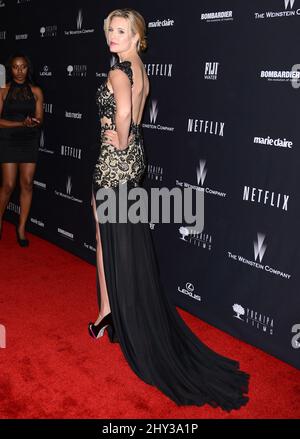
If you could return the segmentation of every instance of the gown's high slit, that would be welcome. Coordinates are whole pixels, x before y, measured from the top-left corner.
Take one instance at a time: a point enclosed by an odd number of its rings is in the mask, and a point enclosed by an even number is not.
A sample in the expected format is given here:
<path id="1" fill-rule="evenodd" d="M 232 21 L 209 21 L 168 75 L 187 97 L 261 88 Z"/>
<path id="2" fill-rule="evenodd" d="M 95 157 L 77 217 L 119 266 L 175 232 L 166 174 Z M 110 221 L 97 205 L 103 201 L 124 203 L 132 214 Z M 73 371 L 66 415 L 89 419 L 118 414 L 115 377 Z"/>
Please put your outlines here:
<path id="1" fill-rule="evenodd" d="M 124 356 L 132 369 L 143 381 L 154 386 L 160 390 L 178 405 L 195 405 L 200 406 L 207 403 L 214 407 L 218 406 L 227 411 L 239 408 L 247 403 L 248 397 L 244 394 L 248 392 L 249 375 L 239 369 L 239 363 L 216 353 L 200 341 L 185 323 L 168 297 L 162 286 L 150 229 L 148 223 L 123 223 L 103 222 L 98 218 L 105 276 L 111 311 L 117 337 Z M 96 198 L 98 188 L 104 187 L 110 175 L 104 159 L 116 152 L 102 142 L 101 154 L 95 170 L 93 191 L 98 209 L 101 201 Z M 130 78 L 132 73 L 127 60 L 115 66 L 126 72 Z M 117 201 L 120 194 L 120 186 L 112 185 Z M 100 89 L 100 96 L 107 98 L 108 89 Z M 141 138 L 138 134 L 134 140 L 141 148 Z M 139 128 L 132 126 L 134 132 L 139 133 Z M 134 201 L 128 201 L 128 208 Z M 127 189 L 132 188 L 129 183 Z"/>

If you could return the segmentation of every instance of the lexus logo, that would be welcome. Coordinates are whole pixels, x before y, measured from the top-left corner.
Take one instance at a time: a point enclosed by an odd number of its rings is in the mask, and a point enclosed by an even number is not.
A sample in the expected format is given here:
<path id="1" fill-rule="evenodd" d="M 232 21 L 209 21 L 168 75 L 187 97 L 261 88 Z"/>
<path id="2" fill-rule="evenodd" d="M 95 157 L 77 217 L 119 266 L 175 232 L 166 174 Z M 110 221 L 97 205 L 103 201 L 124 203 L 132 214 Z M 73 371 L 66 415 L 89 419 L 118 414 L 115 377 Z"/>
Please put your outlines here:
<path id="1" fill-rule="evenodd" d="M 192 292 L 194 291 L 194 287 L 192 283 L 187 282 L 186 285 L 186 287 L 187 291 Z"/>
<path id="2" fill-rule="evenodd" d="M 254 241 L 254 253 L 255 259 L 256 261 L 259 256 L 259 261 L 261 262 L 264 256 L 267 246 L 268 245 L 264 244 L 265 236 L 264 234 L 258 233 L 257 234 L 257 241 Z"/>

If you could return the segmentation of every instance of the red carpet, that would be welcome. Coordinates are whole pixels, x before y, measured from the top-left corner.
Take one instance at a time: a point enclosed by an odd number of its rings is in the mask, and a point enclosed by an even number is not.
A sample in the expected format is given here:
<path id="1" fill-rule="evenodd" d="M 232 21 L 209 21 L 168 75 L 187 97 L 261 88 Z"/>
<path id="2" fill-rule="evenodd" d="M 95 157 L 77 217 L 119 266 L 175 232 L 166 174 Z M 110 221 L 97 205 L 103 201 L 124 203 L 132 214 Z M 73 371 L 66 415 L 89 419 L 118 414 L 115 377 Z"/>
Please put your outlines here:
<path id="1" fill-rule="evenodd" d="M 106 335 L 97 342 L 89 337 L 86 324 L 97 317 L 97 304 L 95 286 L 95 267 L 43 240 L 29 234 L 30 247 L 23 249 L 17 245 L 13 226 L 5 221 L 0 246 L 0 324 L 5 325 L 7 333 L 7 346 L 0 350 L 1 367 L 0 386 L 0 418 L 154 418 L 158 419 L 179 418 L 300 418 L 300 371 L 249 345 L 241 342 L 179 309 L 180 314 L 197 335 L 212 348 L 222 354 L 239 360 L 242 369 L 251 374 L 250 389 L 250 401 L 247 406 L 230 414 L 208 407 L 178 407 L 157 389 L 142 382 L 131 370 L 125 360 L 118 344 L 111 344 Z"/>

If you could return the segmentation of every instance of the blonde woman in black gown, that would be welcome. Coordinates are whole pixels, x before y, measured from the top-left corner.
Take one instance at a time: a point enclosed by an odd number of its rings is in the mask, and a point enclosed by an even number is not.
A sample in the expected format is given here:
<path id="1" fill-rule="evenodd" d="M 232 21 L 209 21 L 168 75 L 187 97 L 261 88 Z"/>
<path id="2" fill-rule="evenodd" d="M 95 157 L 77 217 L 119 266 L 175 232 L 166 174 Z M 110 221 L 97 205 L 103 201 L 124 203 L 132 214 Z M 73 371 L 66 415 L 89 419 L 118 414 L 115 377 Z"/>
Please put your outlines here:
<path id="1" fill-rule="evenodd" d="M 228 411 L 239 408 L 248 402 L 247 396 L 249 375 L 239 369 L 239 363 L 216 353 L 200 341 L 185 323 L 163 290 L 159 276 L 149 223 L 101 222 L 98 213 L 101 201 L 97 194 L 99 189 L 112 188 L 116 195 L 117 203 L 121 185 L 126 181 L 128 189 L 138 186 L 145 169 L 145 159 L 141 123 L 144 106 L 149 90 L 149 81 L 139 54 L 146 47 L 144 18 L 137 12 L 130 9 L 112 11 L 105 21 L 104 28 L 110 51 L 118 56 L 119 60 L 110 69 L 107 79 L 97 91 L 101 129 L 99 153 L 93 176 L 93 206 L 96 223 L 98 296 L 100 313 L 96 321 L 88 325 L 90 335 L 97 339 L 102 336 L 106 328 L 111 342 L 119 342 L 123 353 L 133 371 L 145 382 L 158 388 L 178 405 L 202 405 L 206 403 Z"/>

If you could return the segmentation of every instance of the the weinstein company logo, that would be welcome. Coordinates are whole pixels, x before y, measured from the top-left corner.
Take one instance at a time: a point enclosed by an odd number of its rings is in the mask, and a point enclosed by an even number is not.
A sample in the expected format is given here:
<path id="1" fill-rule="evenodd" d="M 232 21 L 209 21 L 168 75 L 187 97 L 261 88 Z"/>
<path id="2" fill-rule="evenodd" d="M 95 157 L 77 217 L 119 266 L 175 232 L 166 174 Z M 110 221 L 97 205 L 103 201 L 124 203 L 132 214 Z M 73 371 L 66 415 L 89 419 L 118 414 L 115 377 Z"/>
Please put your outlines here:
<path id="1" fill-rule="evenodd" d="M 76 19 L 76 30 L 69 30 L 64 32 L 66 36 L 76 35 L 89 34 L 94 32 L 94 29 L 92 28 L 88 29 L 84 29 L 83 26 L 83 14 L 82 9 L 79 9 Z"/>
<path id="2" fill-rule="evenodd" d="M 282 3 L 282 7 L 284 7 L 284 10 L 277 11 L 273 11 L 257 12 L 254 13 L 255 19 L 266 19 L 279 18 L 286 17 L 299 16 L 300 14 L 300 9 L 293 9 L 296 0 L 280 0 Z"/>
<path id="3" fill-rule="evenodd" d="M 55 190 L 54 193 L 58 196 L 74 201 L 80 203 L 82 203 L 82 200 L 79 199 L 74 197 L 75 196 L 71 195 L 72 189 L 72 180 L 71 176 L 68 176 L 66 182 L 66 192 L 64 193 Z"/>
<path id="4" fill-rule="evenodd" d="M 188 296 L 189 296 L 194 299 L 200 301 L 202 300 L 200 295 L 196 294 L 194 290 L 195 290 L 194 286 L 191 282 L 187 282 L 185 285 L 185 287 L 181 288 L 179 285 L 177 288 L 178 292 L 179 292 Z"/>
<path id="5" fill-rule="evenodd" d="M 39 151 L 51 154 L 54 154 L 54 150 L 47 149 L 45 146 L 45 137 L 44 130 L 41 130 L 40 143 Z"/>
<path id="6" fill-rule="evenodd" d="M 204 78 L 206 79 L 213 80 L 217 80 L 218 68 L 220 63 L 218 62 L 207 62 L 205 63 L 205 67 Z"/>
<path id="7" fill-rule="evenodd" d="M 291 344 L 294 349 L 300 349 L 300 324 L 294 324 L 291 330 L 292 333 L 295 333 L 291 340 Z"/>
<path id="8" fill-rule="evenodd" d="M 274 327 L 274 319 L 269 316 L 263 314 L 249 308 L 245 308 L 239 304 L 235 303 L 232 307 L 235 314 L 233 317 L 245 323 L 249 324 L 253 327 L 271 335 L 273 335 Z"/>
<path id="9" fill-rule="evenodd" d="M 261 262 L 262 262 L 267 246 L 268 245 L 264 244 L 265 236 L 264 234 L 258 233 L 257 234 L 257 241 L 254 241 L 254 252 L 255 262 L 258 258 L 260 263 Z"/>
<path id="10" fill-rule="evenodd" d="M 146 128 L 164 131 L 174 131 L 174 127 L 159 125 L 161 124 L 156 124 L 156 122 L 158 114 L 158 101 L 152 98 L 149 109 L 149 114 L 150 122 L 149 124 L 143 123 L 143 127 Z"/>
<path id="11" fill-rule="evenodd" d="M 268 265 L 263 265 L 262 262 L 266 252 L 267 246 L 265 239 L 266 237 L 264 233 L 257 233 L 257 238 L 254 242 L 254 260 L 251 260 L 230 251 L 227 252 L 230 259 L 236 262 L 239 262 L 260 270 L 266 271 L 272 275 L 279 276 L 285 279 L 290 280 L 291 274 L 286 273 L 281 270 L 277 268 L 271 267 Z"/>
<path id="12" fill-rule="evenodd" d="M 205 180 L 207 176 L 208 170 L 206 164 L 206 160 L 200 159 L 199 162 L 199 166 L 196 167 L 196 173 L 197 185 L 194 185 L 186 182 L 182 182 L 178 180 L 176 180 L 176 185 L 182 187 L 190 187 L 198 191 L 206 193 L 210 195 L 213 195 L 225 198 L 227 194 L 224 192 L 212 188 L 206 187 L 204 187 Z"/>
<path id="13" fill-rule="evenodd" d="M 288 202 L 290 196 L 285 194 L 277 193 L 268 190 L 252 187 L 252 188 L 248 186 L 244 186 L 243 193 L 243 201 L 251 202 L 254 203 L 269 207 L 274 207 L 286 211 L 288 210 Z"/>

